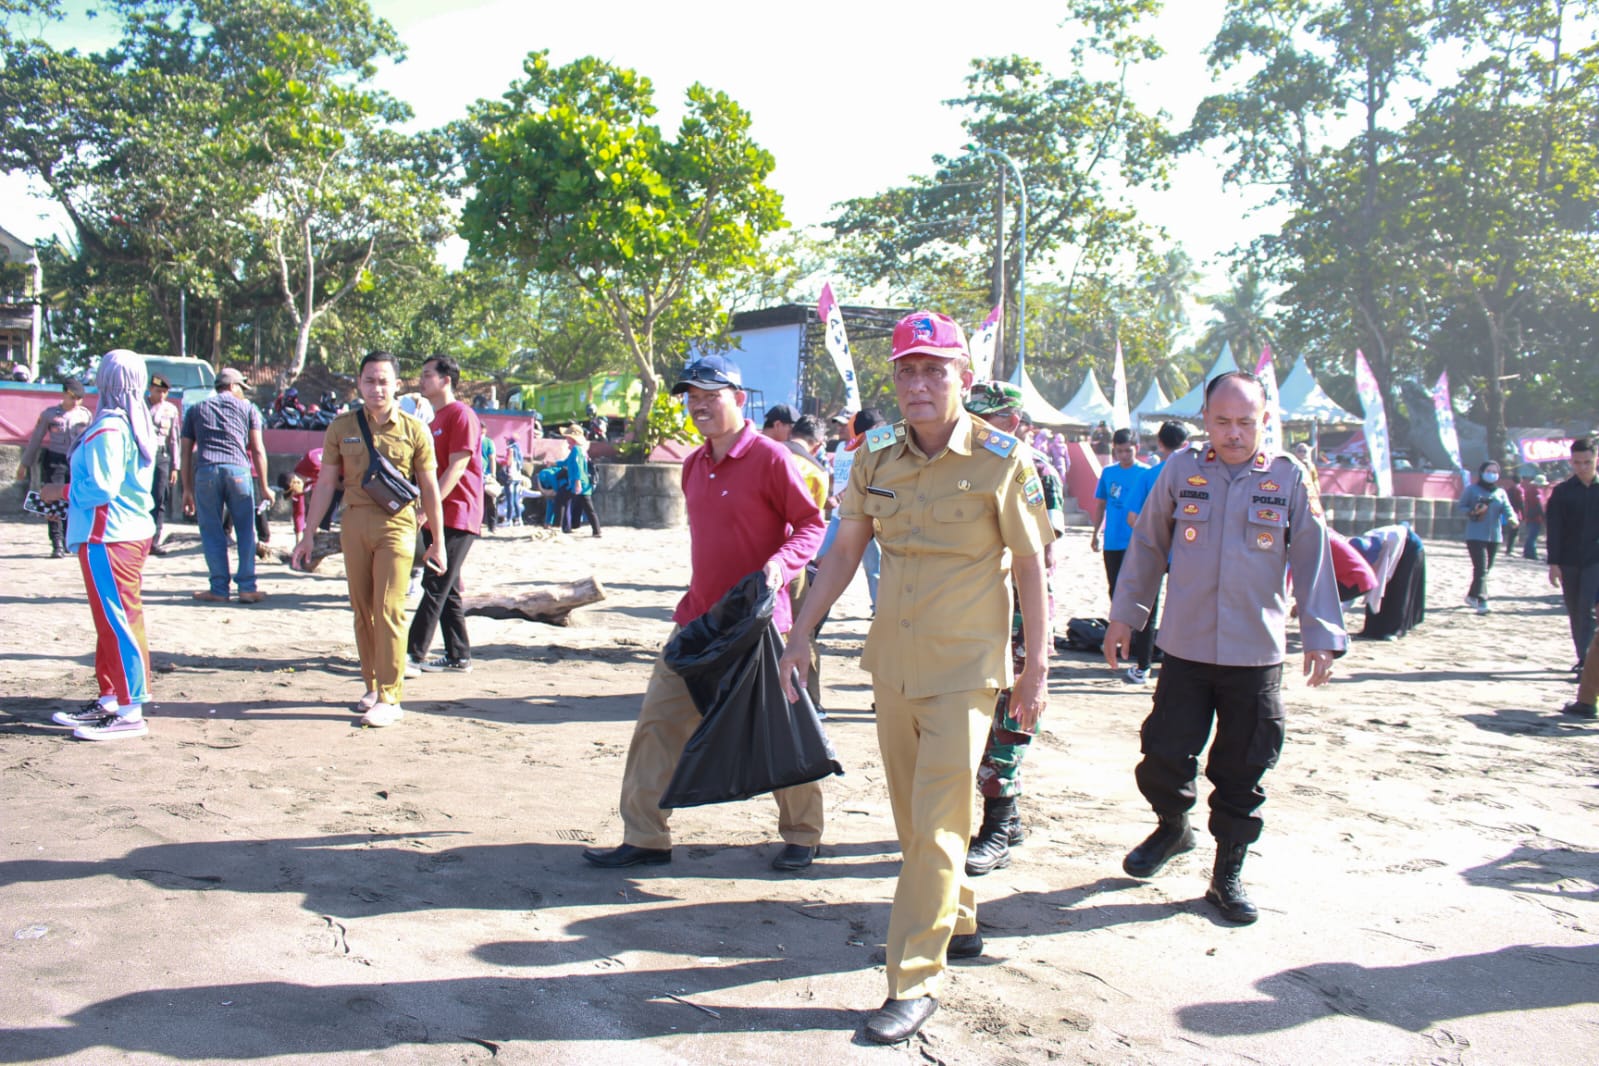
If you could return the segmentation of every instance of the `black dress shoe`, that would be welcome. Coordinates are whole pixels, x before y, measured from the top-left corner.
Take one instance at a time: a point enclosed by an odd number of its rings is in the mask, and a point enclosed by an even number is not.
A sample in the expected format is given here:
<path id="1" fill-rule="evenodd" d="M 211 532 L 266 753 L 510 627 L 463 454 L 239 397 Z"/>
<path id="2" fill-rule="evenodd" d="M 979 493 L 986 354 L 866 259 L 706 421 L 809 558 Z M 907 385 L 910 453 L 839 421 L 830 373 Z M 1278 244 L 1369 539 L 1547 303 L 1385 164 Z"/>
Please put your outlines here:
<path id="1" fill-rule="evenodd" d="M 902 1042 L 915 1035 L 937 1009 L 937 1000 L 929 995 L 912 999 L 887 999 L 883 1006 L 868 1018 L 864 1032 L 867 1039 L 880 1044 L 892 1044 Z"/>
<path id="2" fill-rule="evenodd" d="M 672 849 L 656 849 L 642 848 L 625 843 L 613 849 L 585 849 L 582 854 L 584 859 L 592 865 L 605 868 L 618 868 L 639 865 L 656 865 L 667 864 L 672 861 Z"/>
<path id="3" fill-rule="evenodd" d="M 771 869 L 779 871 L 796 871 L 809 867 L 819 852 L 818 846 L 808 846 L 789 843 L 771 862 Z"/>
<path id="4" fill-rule="evenodd" d="M 983 954 L 984 942 L 980 931 L 969 934 L 956 934 L 951 937 L 947 951 L 947 959 L 959 959 L 976 958 Z"/>

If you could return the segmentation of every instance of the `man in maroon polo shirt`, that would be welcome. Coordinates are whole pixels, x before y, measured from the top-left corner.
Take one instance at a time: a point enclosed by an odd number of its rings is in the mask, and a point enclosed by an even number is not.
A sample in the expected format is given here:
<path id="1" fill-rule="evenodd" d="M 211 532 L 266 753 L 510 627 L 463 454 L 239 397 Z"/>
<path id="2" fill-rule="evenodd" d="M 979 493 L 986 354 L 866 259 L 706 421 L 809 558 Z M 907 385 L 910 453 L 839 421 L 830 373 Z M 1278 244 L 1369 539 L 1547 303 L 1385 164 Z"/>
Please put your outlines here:
<path id="1" fill-rule="evenodd" d="M 712 608 L 734 586 L 753 571 L 765 571 L 769 585 L 778 591 L 773 620 L 780 633 L 787 634 L 793 615 L 786 587 L 819 547 L 826 526 L 783 446 L 763 436 L 742 414 L 746 400 L 738 367 L 726 357 L 711 355 L 688 366 L 674 386 L 673 395 L 684 395 L 689 414 L 707 442 L 684 459 L 682 480 L 691 536 L 691 581 L 673 616 L 675 627 L 686 625 Z M 619 806 L 624 826 L 623 844 L 613 849 L 585 849 L 584 859 L 602 868 L 663 864 L 672 861 L 669 813 L 658 805 L 684 748 L 702 719 L 682 679 L 658 659 L 647 687 L 626 762 Z M 784 847 L 771 864 L 777 870 L 801 870 L 814 860 L 823 830 L 823 804 L 820 781 L 775 792 Z"/>

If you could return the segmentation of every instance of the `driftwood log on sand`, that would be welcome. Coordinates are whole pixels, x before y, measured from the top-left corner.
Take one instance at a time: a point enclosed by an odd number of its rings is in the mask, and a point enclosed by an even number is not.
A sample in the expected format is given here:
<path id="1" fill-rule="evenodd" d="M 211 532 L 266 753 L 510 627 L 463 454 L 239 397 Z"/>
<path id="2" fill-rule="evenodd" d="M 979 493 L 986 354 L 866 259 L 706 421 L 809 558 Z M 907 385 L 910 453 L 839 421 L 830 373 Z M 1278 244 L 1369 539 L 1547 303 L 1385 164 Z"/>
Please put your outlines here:
<path id="1" fill-rule="evenodd" d="M 564 626 L 570 623 L 570 613 L 577 608 L 605 600 L 604 588 L 593 576 L 572 582 L 522 587 L 503 587 L 491 591 L 466 595 L 463 599 L 466 614 L 502 619 L 524 618 L 535 621 Z"/>

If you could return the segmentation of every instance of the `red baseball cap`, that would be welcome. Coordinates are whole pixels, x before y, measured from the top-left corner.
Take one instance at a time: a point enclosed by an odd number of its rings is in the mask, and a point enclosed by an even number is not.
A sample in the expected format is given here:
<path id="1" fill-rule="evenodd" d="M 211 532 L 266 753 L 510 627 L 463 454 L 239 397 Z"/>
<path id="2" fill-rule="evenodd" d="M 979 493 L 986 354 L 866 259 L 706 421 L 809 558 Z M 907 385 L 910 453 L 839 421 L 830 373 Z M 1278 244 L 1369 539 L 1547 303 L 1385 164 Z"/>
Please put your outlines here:
<path id="1" fill-rule="evenodd" d="M 940 313 L 928 311 L 915 311 L 901 319 L 896 325 L 893 332 L 891 361 L 917 354 L 946 359 L 950 359 L 969 354 L 966 338 L 959 325 L 950 317 Z"/>

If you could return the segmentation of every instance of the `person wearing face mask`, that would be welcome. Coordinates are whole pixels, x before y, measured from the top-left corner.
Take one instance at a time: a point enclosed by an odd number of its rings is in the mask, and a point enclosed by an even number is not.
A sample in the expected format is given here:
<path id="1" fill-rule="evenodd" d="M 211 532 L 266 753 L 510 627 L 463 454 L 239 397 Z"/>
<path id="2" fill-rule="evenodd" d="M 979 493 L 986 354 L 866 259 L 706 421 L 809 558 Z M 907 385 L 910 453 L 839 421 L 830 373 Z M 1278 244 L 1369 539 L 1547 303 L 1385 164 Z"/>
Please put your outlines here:
<path id="1" fill-rule="evenodd" d="M 1457 502 L 1456 509 L 1467 516 L 1465 539 L 1473 570 L 1472 582 L 1465 598 L 1466 605 L 1475 608 L 1479 614 L 1488 613 L 1488 575 L 1493 566 L 1501 540 L 1501 527 L 1516 523 L 1516 516 L 1504 491 L 1499 485 L 1500 465 L 1488 459 L 1479 468 L 1477 480 L 1466 488 Z"/>

